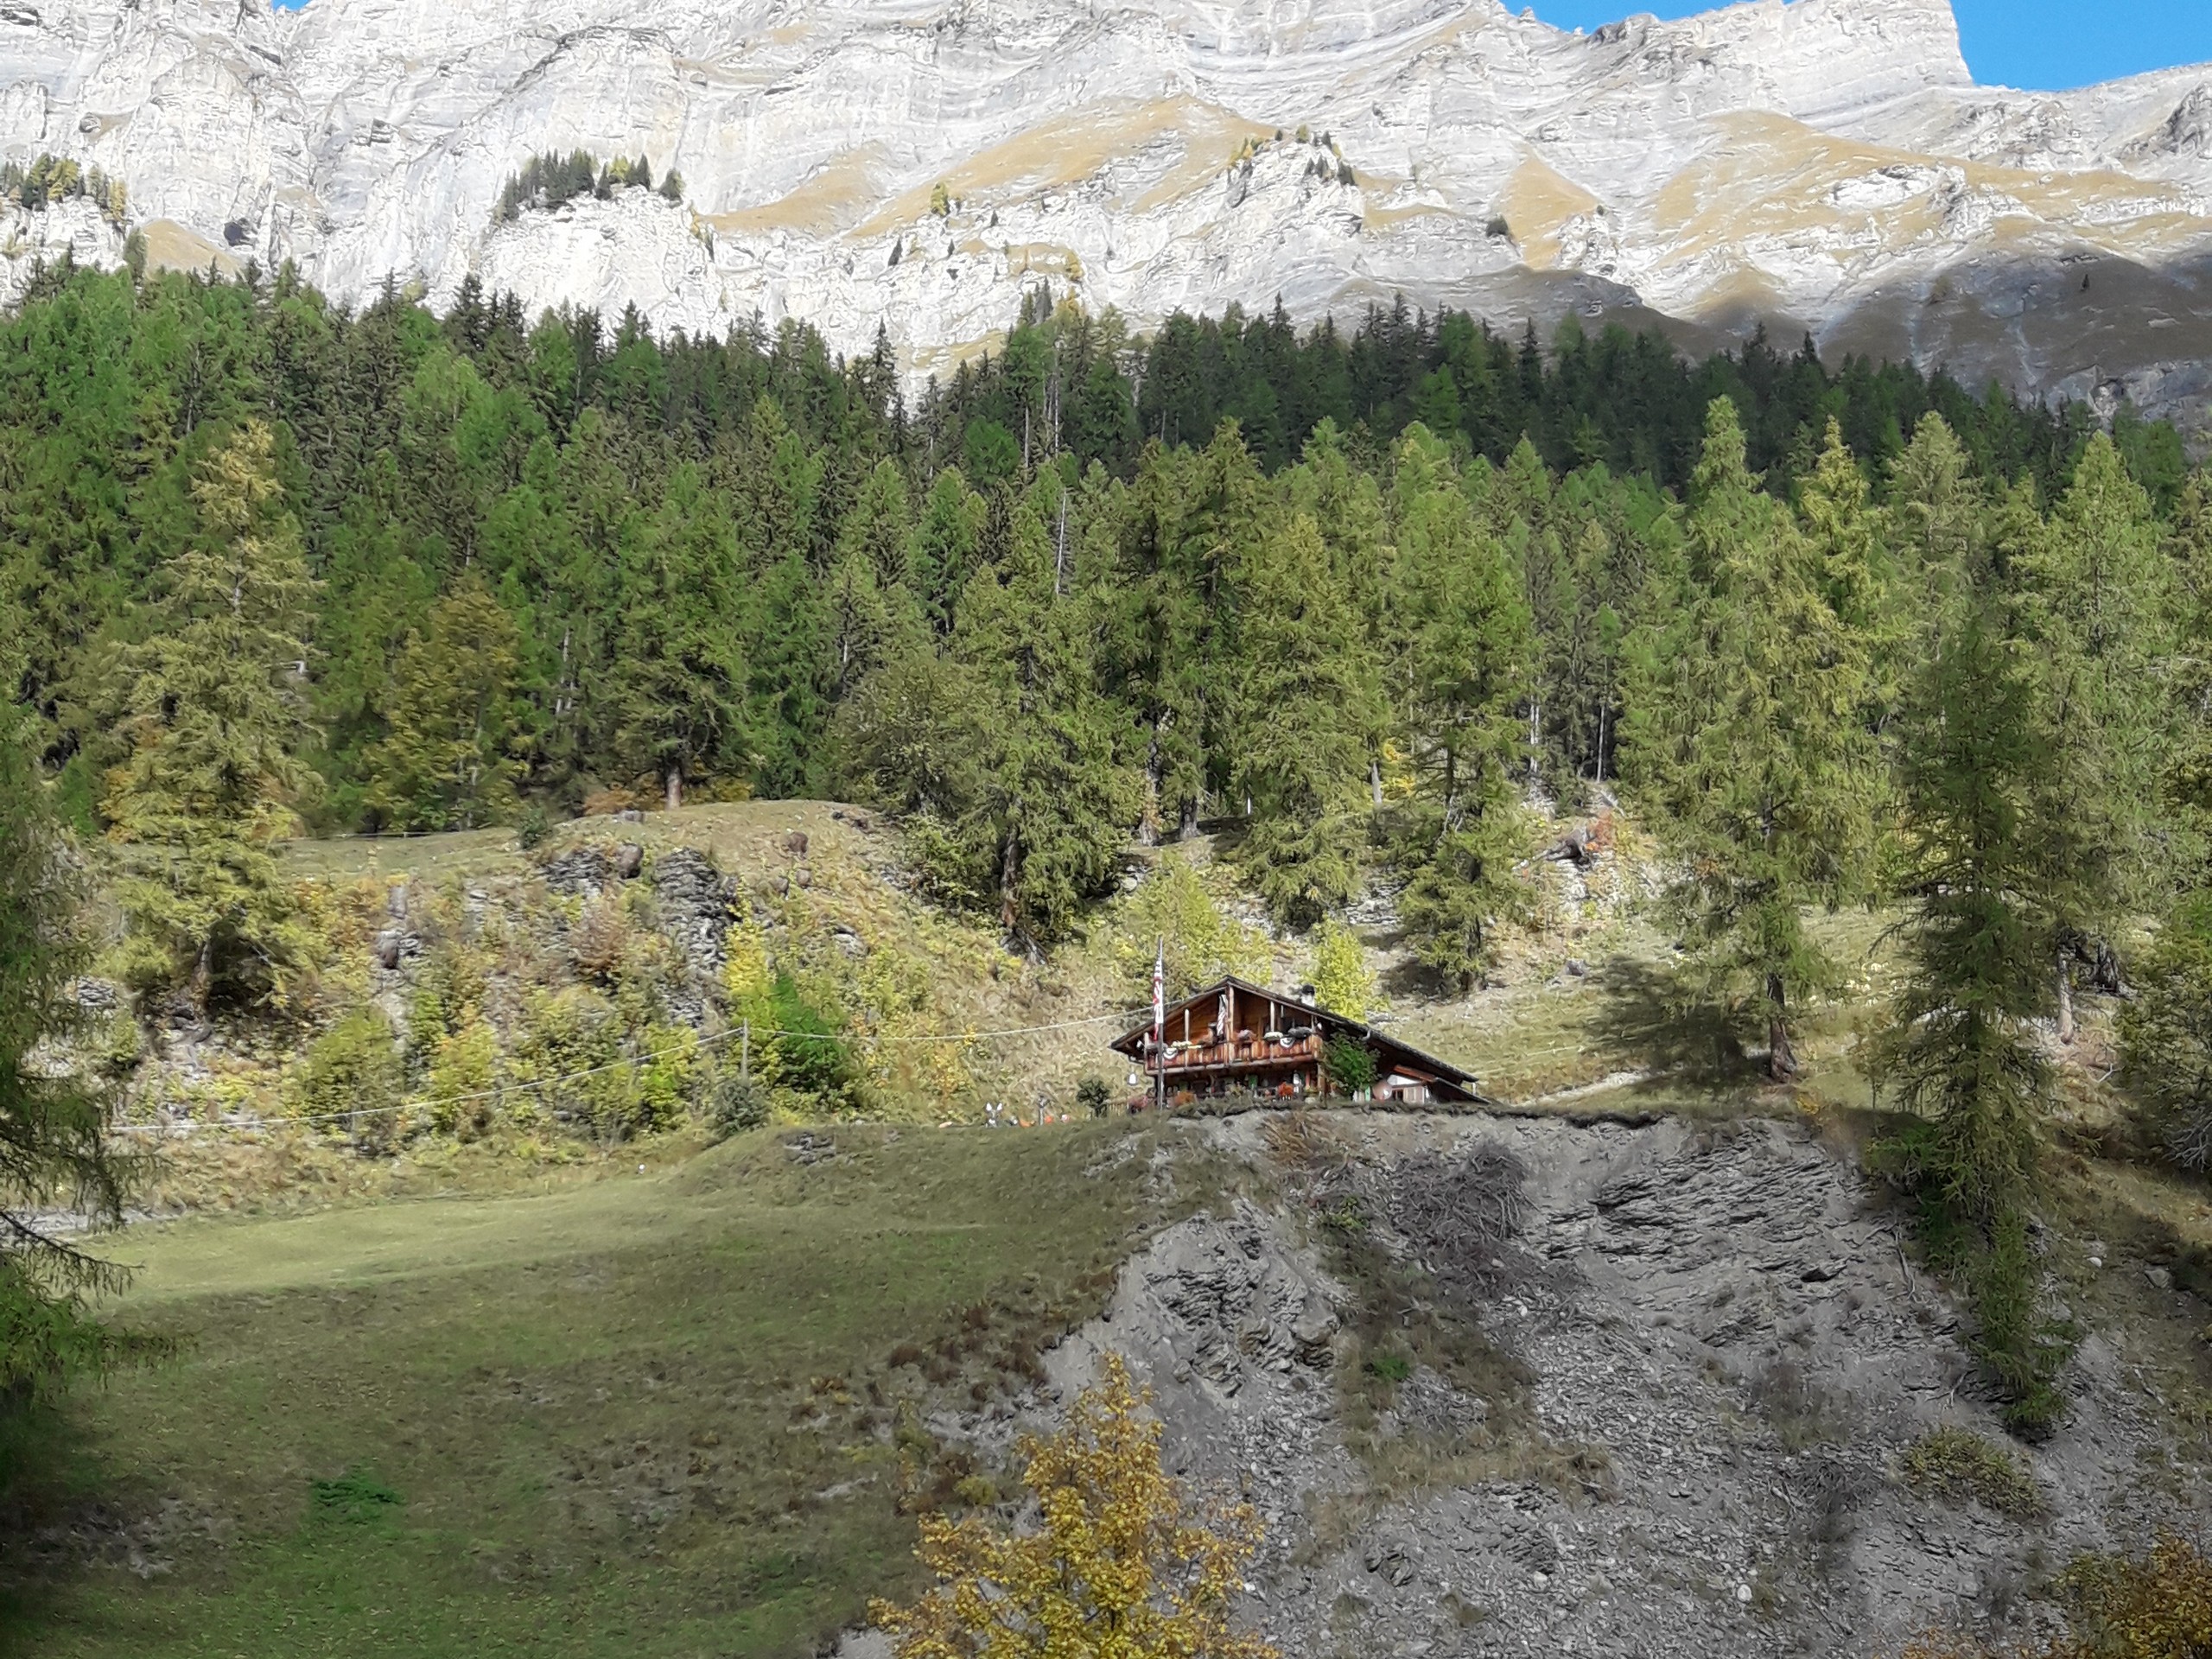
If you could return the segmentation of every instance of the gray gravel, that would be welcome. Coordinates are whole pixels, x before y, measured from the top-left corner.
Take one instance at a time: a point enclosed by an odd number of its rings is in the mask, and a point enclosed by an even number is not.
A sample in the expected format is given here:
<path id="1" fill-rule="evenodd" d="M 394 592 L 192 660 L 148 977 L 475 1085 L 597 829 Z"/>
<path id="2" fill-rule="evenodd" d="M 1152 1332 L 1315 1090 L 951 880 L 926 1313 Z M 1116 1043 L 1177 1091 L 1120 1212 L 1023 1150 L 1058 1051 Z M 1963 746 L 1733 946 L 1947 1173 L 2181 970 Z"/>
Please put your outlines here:
<path id="1" fill-rule="evenodd" d="M 1334 1382 L 1343 1298 L 1302 1216 L 1251 1207 L 1179 1224 L 1126 1267 L 1112 1312 L 1052 1357 L 1061 1393 L 1088 1380 L 1102 1348 L 1122 1351 L 1154 1388 L 1178 1470 L 1250 1498 L 1270 1529 L 1245 1611 L 1294 1659 L 1380 1656 L 1877 1653 L 1939 1618 L 2026 1631 L 2044 1615 L 2024 1591 L 2078 1550 L 2132 1541 L 2209 1500 L 2200 1476 L 2173 1459 L 2167 1430 L 2109 1338 L 2086 1341 L 2069 1379 L 2075 1403 L 2058 1439 L 2037 1449 L 2007 1442 L 1960 1335 L 1959 1311 L 1905 1253 L 1894 1217 L 1850 1162 L 1796 1127 L 1752 1122 L 1720 1134 L 1680 1124 L 1576 1126 L 1558 1119 L 1337 1117 L 1389 1243 L 1410 1257 L 1450 1254 L 1450 1239 L 1389 1234 L 1391 1182 L 1404 1171 L 1433 1185 L 1440 1164 L 1510 1157 L 1525 1173 L 1514 1248 L 1547 1270 L 1484 1275 L 1446 1259 L 1422 1263 L 1475 1287 L 1459 1306 L 1491 1341 L 1527 1363 L 1543 1434 L 1601 1450 L 1611 1466 L 1598 1494 L 1503 1480 L 1377 1497 L 1344 1443 Z M 1923 1499 L 1899 1479 L 1897 1456 L 1927 1430 L 1948 1423 L 1982 1433 L 2025 1459 L 2047 1500 L 2034 1520 Z M 1381 1429 L 1447 1443 L 1491 1408 L 1423 1367 L 1401 1384 Z M 1208 1125 L 1222 1150 L 1263 1166 L 1262 1119 Z"/>

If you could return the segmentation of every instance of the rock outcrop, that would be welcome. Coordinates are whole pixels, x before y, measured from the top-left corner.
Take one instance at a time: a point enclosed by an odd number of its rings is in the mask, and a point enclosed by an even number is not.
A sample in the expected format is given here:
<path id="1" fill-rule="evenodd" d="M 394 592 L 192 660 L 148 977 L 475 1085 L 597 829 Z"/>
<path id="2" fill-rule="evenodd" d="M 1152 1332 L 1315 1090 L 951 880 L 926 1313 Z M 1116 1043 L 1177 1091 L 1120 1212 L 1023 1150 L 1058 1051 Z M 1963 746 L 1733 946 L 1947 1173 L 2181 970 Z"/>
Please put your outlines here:
<path id="1" fill-rule="evenodd" d="M 2123 1331 L 2089 1335 L 2066 1379 L 2073 1407 L 2059 1436 L 2034 1449 L 2007 1442 L 1944 1290 L 1911 1263 L 1899 1223 L 1847 1159 L 1794 1126 L 1574 1125 L 1559 1119 L 1386 1118 L 1332 1115 L 1342 1164 L 1313 1196 L 1325 1216 L 1351 1198 L 1385 1256 L 1421 1268 L 1422 1289 L 1497 1355 L 1495 1399 L 1418 1363 L 1395 1379 L 1358 1459 L 1339 1369 L 1357 1361 L 1337 1325 L 1371 1289 L 1330 1278 L 1324 1231 L 1248 1205 L 1173 1227 L 1124 1268 L 1114 1308 L 1048 1361 L 1062 1394 L 1090 1378 L 1101 1350 L 1122 1352 L 1154 1389 L 1170 1462 L 1186 1477 L 1251 1501 L 1268 1529 L 1243 1611 L 1290 1655 L 1696 1654 L 1880 1653 L 1938 1622 L 2033 1626 L 2029 1586 L 2076 1552 L 2140 1541 L 2208 1501 L 2202 1468 L 2187 1464 Z M 2003 1448 L 2022 1478 L 2014 1503 L 1946 1497 L 1909 1478 L 1907 1454 L 1940 1427 Z M 1274 1168 L 1264 1116 L 1216 1125 L 1217 1150 Z M 2167 1289 L 2173 1319 L 2202 1319 Z"/>
<path id="2" fill-rule="evenodd" d="M 638 306 L 658 327 L 712 332 L 804 318 L 846 353 L 870 350 L 880 322 L 912 382 L 990 342 L 1038 280 L 1149 326 L 1173 310 L 1284 305 L 1302 321 L 1393 298 L 1465 306 L 1503 322 L 1644 308 L 1710 340 L 1757 319 L 1811 328 L 1826 346 L 1943 359 L 1964 376 L 2167 404 L 2195 394 L 2212 352 L 2212 307 L 2195 280 L 2212 255 L 2212 70 L 2175 70 L 2061 96 L 1974 86 L 1946 0 L 1764 0 L 1675 22 L 1640 17 L 1586 35 L 1562 33 L 1491 0 L 932 0 L 905 10 L 849 0 L 798 9 L 754 0 L 704 9 L 652 0 L 315 0 L 296 13 L 200 0 L 42 0 L 0 10 L 0 155 L 67 154 L 125 181 L 149 261 L 199 267 L 285 261 L 340 297 L 360 299 L 393 276 L 443 303 L 471 276 L 529 305 Z M 494 219 L 499 190 L 531 154 L 582 148 L 681 171 L 681 201 L 637 188 Z M 67 244 L 80 259 L 119 259 L 119 238 L 65 221 L 11 236 L 15 267 Z"/>

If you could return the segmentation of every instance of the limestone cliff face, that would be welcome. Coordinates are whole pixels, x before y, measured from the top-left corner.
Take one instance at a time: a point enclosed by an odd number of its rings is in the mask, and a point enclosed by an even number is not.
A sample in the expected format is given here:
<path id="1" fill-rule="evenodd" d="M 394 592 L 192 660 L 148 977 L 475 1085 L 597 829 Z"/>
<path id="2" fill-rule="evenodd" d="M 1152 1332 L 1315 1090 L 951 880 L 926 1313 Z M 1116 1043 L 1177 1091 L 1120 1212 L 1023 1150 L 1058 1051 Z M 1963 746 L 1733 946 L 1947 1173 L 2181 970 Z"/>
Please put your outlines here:
<path id="1" fill-rule="evenodd" d="M 444 302 L 470 274 L 537 307 L 571 301 L 696 330 L 803 317 L 843 350 L 867 349 L 880 321 L 918 379 L 988 342 L 1040 276 L 1146 327 L 1174 309 L 1284 304 L 1301 320 L 1391 298 L 1464 305 L 1503 321 L 1640 305 L 1694 326 L 1804 325 L 1832 347 L 1913 353 L 2033 389 L 2183 398 L 2212 359 L 2212 308 L 2195 280 L 2212 261 L 2212 69 L 2174 71 L 2058 97 L 1975 87 L 1946 0 L 1762 0 L 1675 23 L 1640 17 L 1584 35 L 1564 34 L 1488 0 L 320 0 L 285 15 L 235 0 L 9 0 L 0 6 L 0 155 L 67 154 L 122 178 L 156 263 L 296 262 L 311 281 L 356 298 L 394 275 Z M 493 222 L 500 186 L 531 153 L 582 148 L 681 170 L 683 203 L 637 190 Z M 22 226 L 17 252 L 77 236 Z"/>

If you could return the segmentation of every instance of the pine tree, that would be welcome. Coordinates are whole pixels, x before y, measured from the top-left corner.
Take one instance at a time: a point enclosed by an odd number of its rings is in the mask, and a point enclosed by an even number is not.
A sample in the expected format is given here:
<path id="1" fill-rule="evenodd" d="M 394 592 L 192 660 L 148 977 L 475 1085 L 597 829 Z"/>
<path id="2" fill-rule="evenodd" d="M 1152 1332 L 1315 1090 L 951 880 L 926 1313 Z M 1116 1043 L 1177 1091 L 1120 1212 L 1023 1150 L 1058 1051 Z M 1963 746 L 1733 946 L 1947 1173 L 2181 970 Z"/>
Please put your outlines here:
<path id="1" fill-rule="evenodd" d="M 1398 561 L 1395 613 L 1402 639 L 1389 686 L 1412 777 L 1412 798 L 1393 813 L 1389 837 L 1396 866 L 1408 877 L 1399 906 L 1418 957 L 1462 988 L 1478 982 L 1491 962 L 1496 925 L 1520 910 L 1522 890 L 1511 872 L 1525 840 L 1514 779 L 1523 753 L 1518 709 L 1525 692 L 1531 639 L 1521 578 L 1497 537 L 1477 518 L 1442 445 L 1417 427 L 1400 442 L 1391 508 Z"/>
<path id="2" fill-rule="evenodd" d="M 251 421 L 211 454 L 192 486 L 201 538 L 167 563 L 154 633 L 124 658 L 122 726 L 128 756 L 111 775 L 105 810 L 124 860 L 118 895 L 130 925 L 136 969 L 157 978 L 181 973 L 201 1008 L 219 988 L 281 995 L 307 948 L 274 856 L 274 843 L 297 830 L 295 804 L 310 780 L 297 752 L 307 734 L 304 635 L 315 585 L 306 572 L 296 522 L 285 508 L 270 429 Z"/>
<path id="3" fill-rule="evenodd" d="M 514 751 L 520 643 L 513 621 L 478 578 L 471 576 L 430 608 L 427 632 L 410 632 L 393 671 L 391 690 L 385 712 L 388 733 L 368 755 L 368 802 L 392 827 L 405 830 L 469 829 L 500 821 L 515 805 L 515 785 L 526 769 Z"/>
<path id="4" fill-rule="evenodd" d="M 1639 779 L 1661 810 L 1687 872 L 1674 895 L 1714 984 L 1724 991 L 1747 985 L 1764 1015 L 1770 1077 L 1785 1082 L 1798 1071 L 1789 1029 L 1794 1005 L 1837 982 L 1838 964 L 1805 931 L 1802 912 L 1813 904 L 1833 908 L 1866 895 L 1874 849 L 1872 826 L 1883 782 L 1872 737 L 1863 721 L 1869 679 L 1865 642 L 1840 621 L 1823 593 L 1821 561 L 1785 509 L 1759 491 L 1745 465 L 1745 439 L 1732 401 L 1713 402 L 1688 522 L 1691 569 L 1703 575 L 1688 637 L 1644 695 L 1661 706 L 1638 755 Z"/>

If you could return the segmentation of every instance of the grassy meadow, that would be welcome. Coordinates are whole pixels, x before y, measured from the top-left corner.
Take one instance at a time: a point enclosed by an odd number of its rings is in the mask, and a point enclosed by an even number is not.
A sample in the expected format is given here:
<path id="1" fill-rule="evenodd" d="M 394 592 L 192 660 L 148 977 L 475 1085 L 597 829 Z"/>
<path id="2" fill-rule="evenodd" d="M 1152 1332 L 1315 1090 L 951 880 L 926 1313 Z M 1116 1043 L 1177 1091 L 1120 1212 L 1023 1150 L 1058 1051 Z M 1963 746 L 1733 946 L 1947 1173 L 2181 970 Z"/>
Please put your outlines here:
<path id="1" fill-rule="evenodd" d="M 529 1196 L 459 1196 L 134 1229 L 115 1248 L 139 1270 L 119 1316 L 177 1341 L 176 1356 L 82 1391 L 23 1454 L 41 1461 L 7 1551 L 6 1651 L 54 1656 L 800 1655 L 861 1611 L 866 1596 L 906 1580 L 915 1501 L 949 1503 L 959 1482 L 995 1478 L 935 1445 L 921 1422 L 931 1407 L 992 1403 L 1030 1385 L 1040 1345 L 1103 1306 L 1116 1262 L 1204 1178 L 1187 1158 L 1160 1172 L 1155 1130 L 1116 1123 L 1027 1133 L 839 1128 L 811 1147 L 766 1131 L 641 1176 L 627 1163 Z"/>

